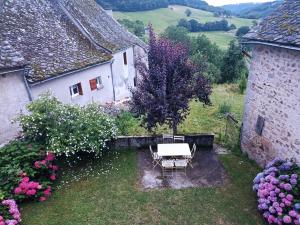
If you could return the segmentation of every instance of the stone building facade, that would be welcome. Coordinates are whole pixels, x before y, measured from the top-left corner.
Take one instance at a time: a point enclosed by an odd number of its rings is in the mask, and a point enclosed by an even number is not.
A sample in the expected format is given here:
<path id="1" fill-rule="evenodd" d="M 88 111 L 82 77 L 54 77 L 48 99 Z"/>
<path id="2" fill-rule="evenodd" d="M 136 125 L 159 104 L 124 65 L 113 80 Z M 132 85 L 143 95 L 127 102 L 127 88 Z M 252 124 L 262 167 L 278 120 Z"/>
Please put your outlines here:
<path id="1" fill-rule="evenodd" d="M 289 50 L 282 48 L 260 45 L 256 45 L 253 51 L 253 59 L 251 67 L 251 71 L 249 76 L 243 123 L 242 139 L 241 141 L 243 150 L 247 152 L 251 158 L 256 159 L 262 166 L 268 161 L 276 157 L 287 158 L 297 158 L 300 162 L 300 51 Z M 264 119 L 264 126 L 261 135 L 257 133 L 256 128 L 257 121 L 259 116 Z"/>
<path id="2" fill-rule="evenodd" d="M 300 164 L 300 45 L 300 22 L 299 18 L 295 20 L 295 15 L 299 15 L 300 9 L 300 1 L 289 0 L 272 15 L 264 20 L 260 26 L 245 36 L 248 40 L 244 43 L 253 46 L 252 56 L 252 60 L 248 82 L 245 102 L 245 106 L 241 139 L 241 146 L 243 151 L 248 153 L 249 157 L 255 160 L 262 166 L 274 158 L 279 157 L 284 159 L 289 158 L 295 158 Z M 283 24 L 287 27 L 295 27 L 294 32 L 286 31 Z M 282 15 L 285 15 L 283 19 Z"/>

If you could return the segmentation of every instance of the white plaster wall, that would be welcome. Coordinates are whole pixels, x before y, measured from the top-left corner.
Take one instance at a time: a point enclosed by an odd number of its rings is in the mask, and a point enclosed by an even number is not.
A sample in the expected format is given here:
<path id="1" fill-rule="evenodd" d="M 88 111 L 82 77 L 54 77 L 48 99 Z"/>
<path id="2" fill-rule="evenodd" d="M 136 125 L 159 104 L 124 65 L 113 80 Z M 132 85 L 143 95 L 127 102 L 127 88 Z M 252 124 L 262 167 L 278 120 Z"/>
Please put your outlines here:
<path id="1" fill-rule="evenodd" d="M 22 112 L 26 112 L 25 107 L 29 100 L 28 94 L 26 88 L 23 78 L 23 72 L 17 72 L 13 73 L 9 73 L 4 76 L 0 74 L 0 135 L 0 145 L 5 143 L 11 140 L 16 138 L 19 134 L 21 130 L 18 123 L 12 123 L 12 119 L 13 120 Z"/>
<path id="2" fill-rule="evenodd" d="M 134 87 L 134 77 L 136 76 L 136 72 L 134 64 L 134 54 L 133 47 L 131 47 L 127 49 L 113 54 L 113 57 L 114 61 L 112 65 L 113 69 L 114 82 L 115 90 L 116 101 L 119 101 L 129 97 L 131 97 L 130 87 Z M 127 58 L 127 65 L 124 65 L 123 54 L 126 50 Z"/>
<path id="3" fill-rule="evenodd" d="M 108 103 L 113 101 L 113 92 L 111 71 L 110 62 L 102 65 L 97 66 L 78 72 L 55 79 L 31 87 L 33 98 L 36 99 L 42 93 L 49 91 L 53 93 L 61 102 L 65 103 L 74 104 L 85 105 L 89 103 L 96 102 L 102 104 Z M 96 78 L 96 77 L 101 76 L 103 88 L 99 90 L 95 90 L 91 91 L 89 80 Z M 75 97 L 71 97 L 69 87 L 80 82 L 83 90 L 83 94 Z"/>

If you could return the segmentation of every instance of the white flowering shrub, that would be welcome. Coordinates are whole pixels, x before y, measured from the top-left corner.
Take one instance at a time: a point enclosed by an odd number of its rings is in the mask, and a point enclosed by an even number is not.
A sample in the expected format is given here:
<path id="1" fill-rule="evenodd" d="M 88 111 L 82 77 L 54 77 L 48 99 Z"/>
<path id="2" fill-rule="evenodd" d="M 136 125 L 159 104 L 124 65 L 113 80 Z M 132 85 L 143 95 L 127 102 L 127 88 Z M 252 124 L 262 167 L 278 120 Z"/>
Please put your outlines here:
<path id="1" fill-rule="evenodd" d="M 108 142 L 115 138 L 117 134 L 117 128 L 113 119 L 102 111 L 98 105 L 93 104 L 83 107 L 72 105 L 64 104 L 59 101 L 48 93 L 41 95 L 38 99 L 27 106 L 29 113 L 28 115 L 22 115 L 18 118 L 23 129 L 24 136 L 30 140 L 38 142 L 45 145 L 46 149 L 59 155 L 64 154 L 69 155 L 74 154 L 79 151 L 94 152 L 99 155 L 101 155 L 103 150 L 107 148 Z"/>

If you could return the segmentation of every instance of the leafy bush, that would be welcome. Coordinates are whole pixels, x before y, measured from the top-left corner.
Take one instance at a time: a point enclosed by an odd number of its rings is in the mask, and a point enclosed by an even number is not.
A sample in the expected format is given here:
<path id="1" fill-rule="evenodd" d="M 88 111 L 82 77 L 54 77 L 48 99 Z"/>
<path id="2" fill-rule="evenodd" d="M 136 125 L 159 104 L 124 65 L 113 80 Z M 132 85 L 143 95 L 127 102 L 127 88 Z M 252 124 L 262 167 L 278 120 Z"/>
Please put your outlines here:
<path id="1" fill-rule="evenodd" d="M 263 217 L 267 220 L 269 224 L 300 224 L 300 185 L 299 181 L 300 169 L 296 163 L 279 159 L 275 159 L 267 165 L 263 172 L 259 173 L 254 180 L 253 190 L 257 193 L 258 201 L 258 207 L 259 211 L 263 214 Z"/>
<path id="2" fill-rule="evenodd" d="M 127 111 L 123 111 L 116 117 L 115 122 L 116 120 L 116 125 L 118 128 L 119 134 L 122 135 L 131 135 L 139 133 L 139 131 L 141 128 L 141 120 L 138 118 L 134 117 L 132 113 Z"/>
<path id="3" fill-rule="evenodd" d="M 231 110 L 232 106 L 229 102 L 225 101 L 219 105 L 218 110 L 219 114 L 224 115 L 227 113 L 229 113 Z"/>
<path id="4" fill-rule="evenodd" d="M 44 200 L 39 197 L 49 197 L 51 193 L 45 190 L 51 189 L 51 184 L 56 178 L 56 173 L 58 169 L 54 162 L 55 158 L 54 154 L 45 152 L 41 146 L 36 144 L 30 144 L 29 142 L 21 141 L 15 141 L 0 149 L 0 176 L 1 198 L 12 198 L 19 201 L 27 199 L 37 199 Z"/>
<path id="5" fill-rule="evenodd" d="M 58 166 L 54 164 L 55 157 L 53 153 L 48 153 L 44 159 L 36 161 L 34 163 L 35 174 L 30 177 L 28 173 L 24 172 L 20 175 L 21 179 L 18 186 L 14 189 L 15 199 L 23 200 L 26 199 L 37 199 L 40 201 L 45 201 L 51 194 L 51 186 L 52 182 L 56 180 L 56 173 L 58 170 Z"/>
<path id="6" fill-rule="evenodd" d="M 36 144 L 32 144 L 28 142 L 15 141 L 0 149 L 0 187 L 2 194 L 3 192 L 4 197 L 9 198 L 13 197 L 12 191 L 18 184 L 20 180 L 20 175 L 24 170 L 28 174 L 33 176 L 37 173 L 32 166 L 34 161 L 40 159 L 46 153 L 41 148 L 41 146 Z"/>
<path id="7" fill-rule="evenodd" d="M 76 105 L 63 104 L 48 93 L 42 95 L 35 101 L 29 104 L 27 108 L 30 113 L 29 115 L 21 115 L 19 119 L 21 126 L 22 126 L 25 137 L 33 141 L 39 142 L 46 146 L 46 149 L 52 151 L 57 154 L 63 154 L 70 155 L 80 151 L 93 152 L 101 156 L 103 150 L 107 148 L 107 142 L 114 138 L 117 133 L 117 128 L 114 123 L 114 120 L 104 113 L 98 105 L 93 104 L 83 107 Z"/>

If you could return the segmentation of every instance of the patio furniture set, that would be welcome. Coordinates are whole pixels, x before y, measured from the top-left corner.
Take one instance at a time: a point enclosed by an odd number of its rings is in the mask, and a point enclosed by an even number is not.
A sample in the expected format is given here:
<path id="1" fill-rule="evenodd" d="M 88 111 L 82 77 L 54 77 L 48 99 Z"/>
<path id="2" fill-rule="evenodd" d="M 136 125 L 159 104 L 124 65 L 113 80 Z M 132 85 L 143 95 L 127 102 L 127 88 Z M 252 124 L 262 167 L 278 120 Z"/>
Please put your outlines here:
<path id="1" fill-rule="evenodd" d="M 186 170 L 189 165 L 193 168 L 192 161 L 194 157 L 196 150 L 196 146 L 194 143 L 191 151 L 188 143 L 184 143 L 185 139 L 184 136 L 163 135 L 163 143 L 157 145 L 157 152 L 154 152 L 151 145 L 149 146 L 150 152 L 152 156 L 153 162 L 153 170 L 156 166 L 160 166 L 162 168 L 163 178 L 169 171 L 173 176 L 173 172 L 178 172 L 182 171 L 186 176 Z"/>

